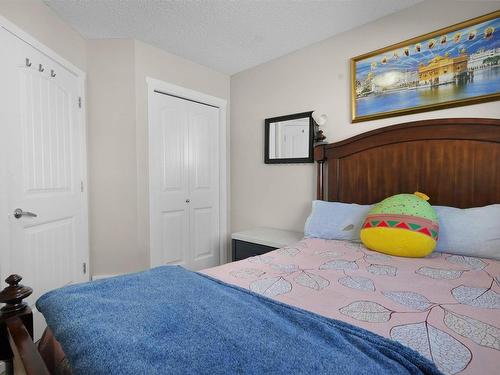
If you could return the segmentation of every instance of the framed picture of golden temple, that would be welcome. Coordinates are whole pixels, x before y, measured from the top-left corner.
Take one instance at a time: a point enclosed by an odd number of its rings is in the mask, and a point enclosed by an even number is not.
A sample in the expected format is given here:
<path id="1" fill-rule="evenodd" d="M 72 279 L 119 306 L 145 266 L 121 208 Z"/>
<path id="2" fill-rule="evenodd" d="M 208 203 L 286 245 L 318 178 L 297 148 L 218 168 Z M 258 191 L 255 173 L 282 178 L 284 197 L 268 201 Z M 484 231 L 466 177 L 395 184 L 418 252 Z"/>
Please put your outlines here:
<path id="1" fill-rule="evenodd" d="M 492 13 L 356 57 L 351 60 L 351 90 L 352 122 L 357 122 L 399 115 L 465 105 L 500 99 L 500 10 Z"/>

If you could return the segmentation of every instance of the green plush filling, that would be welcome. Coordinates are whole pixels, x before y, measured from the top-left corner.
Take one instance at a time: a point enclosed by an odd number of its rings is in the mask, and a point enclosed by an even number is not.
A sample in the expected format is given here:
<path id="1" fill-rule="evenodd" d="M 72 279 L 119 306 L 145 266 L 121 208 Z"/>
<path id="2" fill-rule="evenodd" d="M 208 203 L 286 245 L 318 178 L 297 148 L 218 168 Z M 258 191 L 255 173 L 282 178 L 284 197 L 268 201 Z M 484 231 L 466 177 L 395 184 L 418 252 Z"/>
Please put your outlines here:
<path id="1" fill-rule="evenodd" d="M 426 201 L 413 194 L 400 194 L 385 199 L 374 206 L 370 212 L 370 214 L 397 214 L 420 217 L 428 219 L 437 222 L 438 219 L 435 211 L 430 204 Z"/>

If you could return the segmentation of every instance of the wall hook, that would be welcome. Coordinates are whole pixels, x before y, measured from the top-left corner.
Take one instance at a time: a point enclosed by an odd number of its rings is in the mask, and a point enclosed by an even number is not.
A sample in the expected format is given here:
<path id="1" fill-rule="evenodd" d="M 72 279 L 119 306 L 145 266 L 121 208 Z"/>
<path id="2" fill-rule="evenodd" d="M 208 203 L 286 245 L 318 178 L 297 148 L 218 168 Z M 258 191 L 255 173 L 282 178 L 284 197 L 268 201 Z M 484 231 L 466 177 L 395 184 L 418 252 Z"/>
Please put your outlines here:
<path id="1" fill-rule="evenodd" d="M 56 72 L 55 74 L 54 70 L 51 70 L 51 74 L 49 75 L 53 78 L 56 77 Z"/>
<path id="2" fill-rule="evenodd" d="M 38 68 L 39 72 L 44 72 L 45 69 L 43 68 L 42 64 L 39 64 L 39 70 Z"/>
<path id="3" fill-rule="evenodd" d="M 32 65 L 32 64 L 29 58 L 26 58 L 25 61 L 26 67 L 31 67 Z"/>

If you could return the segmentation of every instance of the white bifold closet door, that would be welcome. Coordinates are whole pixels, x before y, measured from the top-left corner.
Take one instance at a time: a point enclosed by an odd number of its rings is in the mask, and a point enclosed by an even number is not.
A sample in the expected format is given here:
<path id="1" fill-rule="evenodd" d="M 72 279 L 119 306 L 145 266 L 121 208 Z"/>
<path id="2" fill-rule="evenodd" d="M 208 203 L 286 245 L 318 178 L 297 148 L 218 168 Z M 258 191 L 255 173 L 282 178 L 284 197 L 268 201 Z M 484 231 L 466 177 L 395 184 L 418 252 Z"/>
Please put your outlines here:
<path id="1" fill-rule="evenodd" d="M 152 266 L 168 264 L 178 264 L 193 270 L 197 270 L 218 265 L 220 261 L 220 219 L 219 205 L 220 201 L 219 172 L 219 109 L 215 107 L 160 93 L 154 92 L 150 109 L 150 234 L 151 258 Z"/>
<path id="2" fill-rule="evenodd" d="M 0 44 L 2 51 L 0 62 L 0 245 L 0 271 L 2 279 L 14 272 L 24 277 L 22 283 L 33 288 L 33 295 L 27 300 L 34 310 L 35 326 L 35 339 L 39 338 L 45 324 L 42 316 L 34 308 L 34 303 L 40 295 L 50 290 L 72 283 L 88 280 L 86 265 L 88 261 L 88 238 L 82 179 L 85 155 L 81 109 L 79 105 L 79 81 L 77 76 L 17 37 L 0 27 Z"/>

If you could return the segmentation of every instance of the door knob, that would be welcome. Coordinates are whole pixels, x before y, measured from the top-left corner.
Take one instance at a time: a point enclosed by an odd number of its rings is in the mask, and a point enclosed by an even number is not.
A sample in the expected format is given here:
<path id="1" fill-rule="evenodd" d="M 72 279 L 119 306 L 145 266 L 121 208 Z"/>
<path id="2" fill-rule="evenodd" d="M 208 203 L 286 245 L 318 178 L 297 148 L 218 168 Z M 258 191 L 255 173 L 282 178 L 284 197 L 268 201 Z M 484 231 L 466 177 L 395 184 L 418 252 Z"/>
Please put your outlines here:
<path id="1" fill-rule="evenodd" d="M 185 201 L 186 203 L 190 203 L 190 199 L 186 199 Z"/>
<path id="2" fill-rule="evenodd" d="M 14 210 L 14 216 L 16 219 L 20 219 L 23 216 L 33 217 L 37 217 L 37 214 L 30 212 L 24 212 L 22 209 L 18 208 Z"/>

